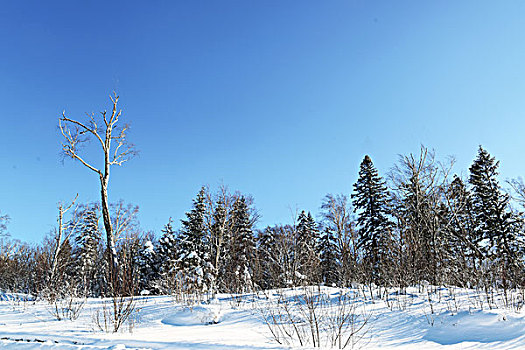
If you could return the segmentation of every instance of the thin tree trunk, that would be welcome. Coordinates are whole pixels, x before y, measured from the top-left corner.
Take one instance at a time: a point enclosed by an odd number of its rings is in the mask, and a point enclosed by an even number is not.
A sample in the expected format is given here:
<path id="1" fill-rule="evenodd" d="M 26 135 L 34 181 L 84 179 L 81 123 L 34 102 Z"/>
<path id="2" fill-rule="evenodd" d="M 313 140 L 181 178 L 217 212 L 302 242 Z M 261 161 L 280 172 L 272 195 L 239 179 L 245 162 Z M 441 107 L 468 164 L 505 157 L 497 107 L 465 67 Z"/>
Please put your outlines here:
<path id="1" fill-rule="evenodd" d="M 60 252 L 62 236 L 62 228 L 63 212 L 62 205 L 60 205 L 59 208 L 58 226 L 58 230 L 56 238 L 56 242 L 54 250 L 49 279 L 51 281 L 53 281 L 57 269 L 58 261 L 58 257 Z"/>
<path id="2" fill-rule="evenodd" d="M 118 292 L 118 258 L 115 245 L 115 241 L 109 212 L 109 205 L 108 200 L 107 189 L 108 177 L 100 176 L 101 186 L 101 200 L 102 214 L 106 235 L 108 255 L 109 274 L 110 282 L 113 288 L 113 293 Z"/>

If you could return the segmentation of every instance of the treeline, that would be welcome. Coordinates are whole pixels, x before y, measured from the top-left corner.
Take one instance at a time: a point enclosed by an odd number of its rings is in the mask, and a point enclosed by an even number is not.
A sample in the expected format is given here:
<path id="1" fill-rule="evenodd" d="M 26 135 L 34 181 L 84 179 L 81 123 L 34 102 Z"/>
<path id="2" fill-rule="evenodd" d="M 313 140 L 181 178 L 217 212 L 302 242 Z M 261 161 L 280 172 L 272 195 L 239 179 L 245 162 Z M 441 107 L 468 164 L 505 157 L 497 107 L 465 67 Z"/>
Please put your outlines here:
<path id="1" fill-rule="evenodd" d="M 136 219 L 138 208 L 118 203 L 111 208 L 119 270 L 119 285 L 124 285 L 126 294 L 188 294 L 213 296 L 216 292 L 241 293 L 255 290 L 318 284 L 343 287 L 358 283 L 372 287 L 403 287 L 426 284 L 484 288 L 500 288 L 506 290 L 524 285 L 524 215 L 512 206 L 524 201 L 524 185 L 519 181 L 511 181 L 516 200 L 512 201 L 509 193 L 505 192 L 497 179 L 499 162 L 481 147 L 466 177 L 452 174 L 453 161 L 438 162 L 433 153 L 422 147 L 418 155 L 400 156 L 398 163 L 383 177 L 379 175 L 370 158 L 365 156 L 360 166 L 359 175 L 350 195 L 325 195 L 317 219 L 308 211 L 298 211 L 293 223 L 270 226 L 260 230 L 255 229 L 258 215 L 251 197 L 222 188 L 215 194 L 204 186 L 198 193 L 189 212 L 176 231 L 171 218 L 159 235 L 142 232 Z M 78 207 L 64 225 L 64 233 L 58 237 L 56 232 L 39 245 L 32 246 L 4 238 L 0 247 L 0 289 L 6 291 L 58 295 L 65 293 L 84 296 L 109 296 L 108 248 L 102 241 L 99 205 L 85 205 Z"/>

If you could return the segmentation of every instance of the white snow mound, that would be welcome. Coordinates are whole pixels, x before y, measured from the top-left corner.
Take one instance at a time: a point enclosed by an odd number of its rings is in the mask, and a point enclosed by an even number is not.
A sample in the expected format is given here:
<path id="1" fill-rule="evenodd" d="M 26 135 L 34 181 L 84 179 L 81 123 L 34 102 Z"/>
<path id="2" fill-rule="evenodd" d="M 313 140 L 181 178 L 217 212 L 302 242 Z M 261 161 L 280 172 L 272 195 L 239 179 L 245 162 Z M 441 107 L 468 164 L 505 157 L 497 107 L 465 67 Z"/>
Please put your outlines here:
<path id="1" fill-rule="evenodd" d="M 190 307 L 192 308 L 187 307 L 180 309 L 174 313 L 162 319 L 161 322 L 164 324 L 175 326 L 189 326 L 204 325 L 217 324 L 222 320 L 222 316 L 219 310 L 211 307 L 200 306 Z"/>
<path id="2" fill-rule="evenodd" d="M 432 341 L 442 345 L 448 345 L 469 342 L 490 343 L 511 340 L 521 336 L 525 333 L 525 324 L 523 319 L 491 312 L 486 312 L 478 311 L 471 313 L 467 311 L 463 311 L 453 316 L 446 315 L 432 327 L 427 332 L 423 339 Z"/>

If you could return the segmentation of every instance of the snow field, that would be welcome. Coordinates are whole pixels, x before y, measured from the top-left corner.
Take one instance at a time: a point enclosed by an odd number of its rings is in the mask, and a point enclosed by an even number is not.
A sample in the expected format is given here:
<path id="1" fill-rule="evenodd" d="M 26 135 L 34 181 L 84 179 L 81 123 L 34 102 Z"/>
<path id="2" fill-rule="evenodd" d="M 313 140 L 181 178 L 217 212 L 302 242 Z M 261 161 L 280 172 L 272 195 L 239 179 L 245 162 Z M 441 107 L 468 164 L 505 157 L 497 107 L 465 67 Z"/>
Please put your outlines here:
<path id="1" fill-rule="evenodd" d="M 133 317 L 132 327 L 126 325 L 120 333 L 106 333 L 99 330 L 94 323 L 94 316 L 104 303 L 102 299 L 88 299 L 77 320 L 57 320 L 49 313 L 50 306 L 44 301 L 26 300 L 20 295 L 3 294 L 0 303 L 0 348 L 5 349 L 241 349 L 283 349 L 298 348 L 296 340 L 280 346 L 274 339 L 263 318 L 271 310 L 278 310 L 283 304 L 289 306 L 292 313 L 301 314 L 302 288 L 279 291 L 274 290 L 264 293 L 233 296 L 222 294 L 208 303 L 198 303 L 191 306 L 177 302 L 173 296 L 149 296 L 137 298 L 137 312 Z M 352 295 L 353 312 L 358 315 L 367 315 L 368 322 L 361 332 L 362 338 L 355 344 L 355 348 L 378 349 L 525 349 L 525 317 L 519 304 L 505 307 L 501 295 L 495 297 L 489 305 L 484 294 L 474 290 L 451 288 L 435 288 L 429 293 L 428 287 L 406 289 L 406 294 L 399 294 L 397 290 L 389 290 L 388 298 L 371 300 L 365 288 L 357 288 L 343 291 Z M 323 287 L 321 291 L 332 303 L 339 299 L 341 289 Z M 317 312 L 338 310 L 330 305 L 325 305 Z M 311 342 L 304 348 L 313 348 Z"/>

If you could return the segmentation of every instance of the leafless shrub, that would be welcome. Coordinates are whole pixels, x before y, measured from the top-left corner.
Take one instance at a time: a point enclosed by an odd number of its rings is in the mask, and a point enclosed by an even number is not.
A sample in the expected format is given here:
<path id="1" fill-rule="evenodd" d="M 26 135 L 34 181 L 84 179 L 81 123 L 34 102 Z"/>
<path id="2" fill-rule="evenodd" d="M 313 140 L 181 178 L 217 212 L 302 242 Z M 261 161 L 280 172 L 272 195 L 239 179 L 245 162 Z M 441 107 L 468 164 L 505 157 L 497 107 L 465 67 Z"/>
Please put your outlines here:
<path id="1" fill-rule="evenodd" d="M 137 306 L 135 297 L 138 289 L 138 283 L 134 269 L 132 244 L 121 249 L 121 257 L 120 276 L 115 276 L 110 272 L 107 277 L 119 280 L 110 280 L 109 286 L 113 288 L 110 299 L 104 299 L 100 308 L 96 310 L 93 316 L 93 322 L 96 329 L 106 332 L 111 332 L 115 333 L 121 331 L 126 324 L 130 332 L 132 331 L 138 318 L 140 310 Z"/>
<path id="2" fill-rule="evenodd" d="M 93 322 L 97 329 L 107 333 L 115 333 L 121 330 L 124 325 L 127 325 L 129 332 L 132 332 L 138 318 L 138 314 L 140 310 L 136 307 L 136 302 L 133 296 L 129 297 L 120 296 L 118 297 L 114 297 L 102 301 L 101 307 L 97 309 L 93 315 Z"/>
<path id="3" fill-rule="evenodd" d="M 258 309 L 274 340 L 281 345 L 293 345 L 319 347 L 329 347 L 343 349 L 348 347 L 353 348 L 363 339 L 367 332 L 370 316 L 364 308 L 364 304 L 358 302 L 356 294 L 349 290 L 340 290 L 335 296 L 318 287 L 307 286 L 297 290 L 276 290 L 265 294 L 266 302 Z"/>
<path id="4" fill-rule="evenodd" d="M 329 304 L 332 309 L 329 313 L 330 341 L 330 345 L 339 349 L 343 349 L 347 347 L 354 348 L 367 334 L 370 315 L 364 310 L 359 310 L 355 297 L 349 292 L 340 291 L 335 302 Z"/>
<path id="5" fill-rule="evenodd" d="M 48 310 L 50 313 L 52 315 L 59 321 L 67 319 L 74 321 L 78 318 L 86 303 L 86 298 L 80 298 L 70 294 L 71 295 L 66 295 L 60 298 L 56 298 L 52 301 L 50 303 Z"/>

